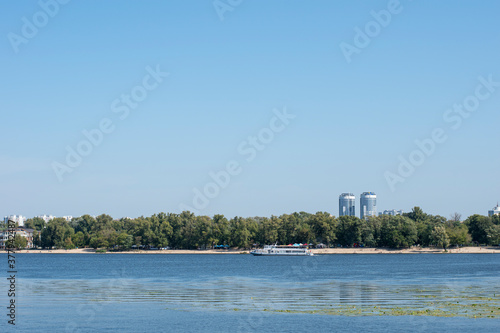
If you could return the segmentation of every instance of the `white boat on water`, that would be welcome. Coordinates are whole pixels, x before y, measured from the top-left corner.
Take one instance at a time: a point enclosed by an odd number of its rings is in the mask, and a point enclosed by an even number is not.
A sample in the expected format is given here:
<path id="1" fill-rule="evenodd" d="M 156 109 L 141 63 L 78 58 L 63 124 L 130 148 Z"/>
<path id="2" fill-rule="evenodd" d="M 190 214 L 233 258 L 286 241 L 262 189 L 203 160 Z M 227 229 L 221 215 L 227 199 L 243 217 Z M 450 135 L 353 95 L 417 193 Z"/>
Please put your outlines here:
<path id="1" fill-rule="evenodd" d="M 252 255 L 259 256 L 313 256 L 313 253 L 309 250 L 307 245 L 296 244 L 294 245 L 265 245 L 263 249 L 257 249 L 250 252 Z"/>

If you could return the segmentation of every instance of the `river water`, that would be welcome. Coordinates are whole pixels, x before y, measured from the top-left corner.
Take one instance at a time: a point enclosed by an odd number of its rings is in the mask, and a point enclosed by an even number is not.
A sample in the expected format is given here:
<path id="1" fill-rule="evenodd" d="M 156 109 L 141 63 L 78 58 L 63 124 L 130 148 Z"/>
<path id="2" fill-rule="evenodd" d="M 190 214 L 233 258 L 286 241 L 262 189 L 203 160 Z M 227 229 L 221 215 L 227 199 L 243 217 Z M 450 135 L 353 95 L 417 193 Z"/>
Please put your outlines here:
<path id="1" fill-rule="evenodd" d="M 5 332 L 199 332 L 296 332 L 300 331 L 341 332 L 500 332 L 500 256 L 495 254 L 411 254 L 321 255 L 310 257 L 254 257 L 250 255 L 103 254 L 16 254 L 16 328 L 7 323 L 9 282 L 4 277 L 0 282 L 1 318 L 0 331 Z M 7 276 L 7 255 L 1 254 L 3 276 Z"/>

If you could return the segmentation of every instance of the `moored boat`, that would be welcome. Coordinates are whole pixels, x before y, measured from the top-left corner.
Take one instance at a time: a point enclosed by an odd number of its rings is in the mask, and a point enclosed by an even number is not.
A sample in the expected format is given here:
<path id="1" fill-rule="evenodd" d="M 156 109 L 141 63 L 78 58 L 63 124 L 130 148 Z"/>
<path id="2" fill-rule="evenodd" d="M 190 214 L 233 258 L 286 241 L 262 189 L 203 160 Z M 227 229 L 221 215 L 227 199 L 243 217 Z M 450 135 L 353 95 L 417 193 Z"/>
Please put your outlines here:
<path id="1" fill-rule="evenodd" d="M 309 250 L 307 245 L 296 244 L 294 245 L 265 245 L 263 249 L 257 249 L 250 252 L 252 255 L 259 256 L 313 256 L 313 253 Z"/>

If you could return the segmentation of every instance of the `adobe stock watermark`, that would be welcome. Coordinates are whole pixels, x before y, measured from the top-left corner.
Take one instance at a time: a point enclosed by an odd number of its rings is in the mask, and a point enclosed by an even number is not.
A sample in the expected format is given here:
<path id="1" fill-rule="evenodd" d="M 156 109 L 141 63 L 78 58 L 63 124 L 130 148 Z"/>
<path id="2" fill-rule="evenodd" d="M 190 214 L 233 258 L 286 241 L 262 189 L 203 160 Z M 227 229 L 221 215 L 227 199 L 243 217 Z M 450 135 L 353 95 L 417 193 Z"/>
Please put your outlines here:
<path id="1" fill-rule="evenodd" d="M 19 47 L 23 44 L 26 44 L 38 35 L 40 29 L 44 28 L 49 22 L 53 18 L 58 14 L 62 5 L 68 4 L 71 0 L 39 0 L 38 3 L 40 10 L 36 12 L 29 18 L 25 16 L 21 17 L 22 25 L 19 34 L 10 31 L 7 36 L 13 50 L 16 54 L 20 51 Z"/>
<path id="2" fill-rule="evenodd" d="M 89 130 L 85 129 L 81 131 L 84 138 L 79 141 L 74 147 L 66 146 L 66 156 L 64 162 L 53 161 L 51 165 L 54 172 L 61 183 L 64 175 L 71 172 L 82 164 L 84 157 L 88 156 L 93 152 L 94 148 L 101 145 L 106 135 L 111 134 L 116 128 L 115 123 L 111 118 L 105 117 L 98 122 L 96 127 Z M 155 69 L 149 66 L 145 67 L 146 73 L 142 79 L 141 83 L 133 87 L 128 94 L 123 94 L 111 102 L 110 108 L 112 113 L 117 114 L 118 118 L 123 121 L 130 115 L 131 111 L 136 109 L 147 98 L 149 93 L 157 88 L 170 73 L 160 71 L 160 65 L 156 65 Z"/>
<path id="3" fill-rule="evenodd" d="M 293 309 L 287 307 L 283 308 L 279 301 L 286 301 L 291 291 L 287 287 L 287 294 L 277 294 L 278 298 L 274 297 L 271 302 L 268 297 L 246 298 L 245 303 L 249 304 L 249 308 L 245 309 L 247 313 L 246 316 L 238 316 L 238 323 L 236 332 L 247 332 L 262 331 L 262 327 L 265 327 L 266 321 L 271 319 L 278 311 L 289 310 Z M 311 272 L 316 272 L 318 268 L 332 261 L 335 256 L 325 255 L 315 255 L 290 266 L 287 266 L 277 278 L 273 277 L 272 280 L 283 281 L 310 281 Z M 299 286 L 302 282 L 294 282 L 295 287 Z M 260 291 L 256 290 L 253 293 L 258 295 Z M 316 309 L 320 309 L 319 305 Z"/>
<path id="4" fill-rule="evenodd" d="M 389 26 L 394 16 L 400 14 L 403 10 L 403 6 L 399 0 L 389 0 L 386 9 L 382 9 L 378 11 L 373 10 L 369 13 L 373 19 L 369 21 L 361 28 L 357 26 L 354 29 L 354 35 L 352 44 L 345 42 L 341 42 L 339 46 L 344 57 L 347 63 L 351 63 L 354 54 L 360 54 L 362 50 L 369 46 L 373 39 L 379 36 L 384 28 Z"/>
<path id="5" fill-rule="evenodd" d="M 85 300 L 81 299 L 76 309 L 76 313 L 78 316 L 78 320 L 72 320 L 65 325 L 65 333 L 78 333 L 85 332 L 85 329 L 81 327 L 86 326 L 90 322 L 95 321 L 98 314 L 103 312 L 104 304 L 107 301 L 113 301 L 113 294 L 120 294 L 125 290 L 131 287 L 129 280 L 125 278 L 126 269 L 123 266 L 119 272 L 117 269 L 112 270 L 108 280 L 101 284 L 101 288 L 93 291 L 92 299 Z"/>
<path id="6" fill-rule="evenodd" d="M 214 1 L 213 2 L 213 6 L 218 16 L 220 21 L 224 21 L 224 16 L 227 12 L 231 12 L 235 10 L 236 8 L 242 4 L 244 0 L 216 0 Z"/>
<path id="7" fill-rule="evenodd" d="M 192 201 L 192 205 L 190 206 L 183 203 L 179 205 L 180 211 L 189 211 L 198 214 L 210 204 L 210 201 L 218 196 L 222 190 L 228 187 L 232 178 L 240 174 L 243 170 L 242 163 L 236 159 L 232 159 L 225 164 L 225 168 L 216 172 L 210 171 L 208 175 L 211 180 L 204 185 L 201 189 L 195 188 L 193 190 L 194 195 Z M 283 132 L 295 117 L 297 116 L 289 113 L 284 107 L 283 110 L 273 109 L 273 116 L 270 120 L 267 127 L 262 128 L 255 136 L 249 136 L 237 146 L 237 152 L 244 162 L 252 162 L 257 157 L 259 152 L 263 151 L 275 138 L 277 134 Z"/>
<path id="8" fill-rule="evenodd" d="M 393 193 L 396 189 L 396 184 L 405 182 L 405 180 L 413 175 L 417 167 L 421 166 L 426 160 L 430 156 L 435 153 L 437 146 L 447 141 L 448 137 L 446 129 L 440 127 L 432 130 L 430 137 L 425 138 L 422 140 L 415 140 L 416 148 L 406 157 L 402 155 L 398 155 L 399 163 L 396 172 L 386 171 L 384 174 L 385 180 Z M 461 103 L 456 103 L 450 108 L 443 113 L 443 119 L 445 123 L 449 125 L 451 129 L 455 131 L 460 128 L 464 120 L 470 117 L 479 107 L 482 101 L 489 99 L 496 91 L 500 86 L 500 82 L 494 81 L 491 74 L 486 78 L 480 75 L 478 78 L 479 83 L 476 87 L 473 94 L 466 96 Z"/>

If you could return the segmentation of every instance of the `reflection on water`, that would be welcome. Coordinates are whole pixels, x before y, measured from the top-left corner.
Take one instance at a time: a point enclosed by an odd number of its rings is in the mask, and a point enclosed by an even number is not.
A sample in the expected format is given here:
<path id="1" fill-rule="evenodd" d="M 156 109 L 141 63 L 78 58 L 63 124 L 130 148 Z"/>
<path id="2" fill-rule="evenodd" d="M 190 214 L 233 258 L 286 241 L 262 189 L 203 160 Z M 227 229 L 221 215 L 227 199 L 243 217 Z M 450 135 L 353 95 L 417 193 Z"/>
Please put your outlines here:
<path id="1" fill-rule="evenodd" d="M 193 281 L 146 279 L 128 279 L 124 278 L 92 280 L 60 280 L 30 279 L 19 282 L 25 289 L 22 297 L 28 298 L 32 301 L 37 298 L 44 301 L 119 303 L 128 302 L 138 302 L 157 303 L 168 309 L 203 311 L 217 310 L 222 311 L 264 311 L 355 315 L 392 314 L 418 314 L 440 316 L 455 316 L 500 318 L 500 300 L 498 280 L 479 285 L 445 284 L 418 285 L 412 284 L 389 285 L 382 283 L 362 281 L 355 282 L 330 281 L 290 282 L 286 280 L 233 277 L 221 277 L 208 281 Z"/>

